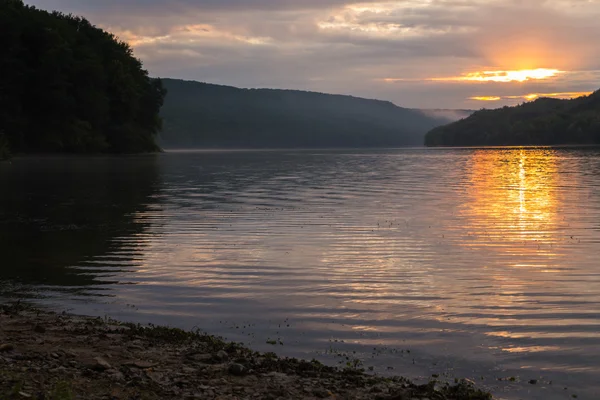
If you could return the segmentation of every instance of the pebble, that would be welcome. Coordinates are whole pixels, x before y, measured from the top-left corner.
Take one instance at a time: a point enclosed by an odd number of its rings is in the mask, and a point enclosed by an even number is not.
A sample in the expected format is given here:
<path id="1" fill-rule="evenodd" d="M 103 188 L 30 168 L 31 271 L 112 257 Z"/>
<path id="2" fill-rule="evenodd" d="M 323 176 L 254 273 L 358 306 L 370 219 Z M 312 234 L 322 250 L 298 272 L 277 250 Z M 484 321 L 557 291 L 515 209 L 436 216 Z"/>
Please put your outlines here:
<path id="1" fill-rule="evenodd" d="M 246 369 L 243 365 L 235 363 L 233 364 L 231 364 L 228 369 L 229 373 L 236 376 L 242 376 L 246 373 Z"/>
<path id="2" fill-rule="evenodd" d="M 154 363 L 142 361 L 132 361 L 134 362 L 129 362 L 122 365 L 124 365 L 141 369 L 147 369 L 152 368 L 158 366 L 158 363 Z"/>
<path id="3" fill-rule="evenodd" d="M 104 371 L 112 368 L 110 364 L 107 361 L 100 357 L 96 357 L 98 358 L 95 358 L 96 363 L 93 368 L 94 369 L 100 371 Z"/>
<path id="4" fill-rule="evenodd" d="M 205 362 L 210 360 L 214 357 L 210 354 L 206 353 L 207 354 L 194 354 L 186 356 L 189 359 L 194 360 L 192 361 Z"/>
<path id="5" fill-rule="evenodd" d="M 65 351 L 65 354 L 69 356 L 70 357 L 75 358 L 77 357 L 77 353 L 70 349 L 69 349 Z"/>
<path id="6" fill-rule="evenodd" d="M 224 362 L 228 360 L 229 358 L 229 357 L 228 353 L 223 350 L 221 350 L 217 352 L 215 357 L 217 361 Z"/>
<path id="7" fill-rule="evenodd" d="M 388 391 L 386 387 L 381 385 L 376 385 L 372 387 L 370 391 L 372 392 L 370 393 L 383 393 Z"/>
<path id="8" fill-rule="evenodd" d="M 266 376 L 275 378 L 280 379 L 288 379 L 289 377 L 289 375 L 275 371 L 273 371 L 268 373 L 267 372 Z"/>
<path id="9" fill-rule="evenodd" d="M 36 324 L 33 330 L 37 333 L 42 333 L 42 334 L 46 332 L 46 328 L 41 325 L 38 324 L 37 326 Z"/>
<path id="10" fill-rule="evenodd" d="M 0 346 L 0 353 L 5 352 L 9 352 L 14 350 L 15 348 L 15 346 L 11 344 L 3 344 L 1 345 Z"/>
<path id="11" fill-rule="evenodd" d="M 141 380 L 143 377 L 143 372 L 138 369 L 129 369 L 128 375 L 134 380 Z"/>
<path id="12" fill-rule="evenodd" d="M 111 370 L 107 372 L 111 373 L 110 374 L 110 378 L 113 380 L 118 381 L 120 382 L 125 381 L 125 377 L 123 373 L 117 370 Z"/>
<path id="13" fill-rule="evenodd" d="M 331 396 L 331 392 L 324 388 L 315 388 L 312 390 L 312 394 L 317 397 L 322 398 L 326 398 Z"/>
<path id="14" fill-rule="evenodd" d="M 395 392 L 391 397 L 386 396 L 384 397 L 388 400 L 410 400 L 413 398 L 412 397 L 409 392 L 410 391 L 400 390 L 402 391 Z"/>
<path id="15" fill-rule="evenodd" d="M 213 347 L 214 343 L 165 341 L 134 334 L 135 341 L 123 336 L 111 336 L 110 342 L 100 342 L 96 333 L 103 330 L 102 326 L 93 325 L 84 331 L 65 316 L 66 329 L 55 329 L 55 322 L 47 316 L 46 320 L 21 321 L 0 323 L 0 336 L 9 337 L 5 332 L 14 332 L 11 327 L 25 326 L 30 328 L 21 331 L 24 337 L 11 337 L 15 345 L 0 342 L 0 365 L 6 360 L 4 368 L 17 376 L 28 377 L 34 372 L 44 380 L 18 389 L 37 398 L 38 390 L 51 390 L 52 386 L 44 387 L 44 381 L 52 383 L 55 378 L 66 379 L 75 384 L 78 391 L 94 390 L 94 394 L 85 399 L 100 400 L 129 398 L 129 390 L 157 393 L 150 398 L 170 399 L 219 399 L 278 400 L 285 398 L 312 399 L 316 398 L 327 399 L 339 398 L 380 400 L 443 399 L 420 387 L 404 388 L 404 384 L 370 377 L 374 381 L 354 380 L 323 367 L 309 368 L 311 363 L 282 359 L 272 364 L 273 356 L 263 357 L 243 348 Z M 33 335 L 31 330 L 37 323 L 48 327 L 44 338 L 48 344 L 44 347 L 37 345 L 41 336 Z M 139 346 L 140 351 L 129 355 L 122 347 Z M 0 367 L 0 394 L 4 385 Z M 63 349 L 57 349 L 58 338 Z M 471 397 L 480 400 L 488 397 Z M 20 398 L 17 391 L 14 398 Z"/>

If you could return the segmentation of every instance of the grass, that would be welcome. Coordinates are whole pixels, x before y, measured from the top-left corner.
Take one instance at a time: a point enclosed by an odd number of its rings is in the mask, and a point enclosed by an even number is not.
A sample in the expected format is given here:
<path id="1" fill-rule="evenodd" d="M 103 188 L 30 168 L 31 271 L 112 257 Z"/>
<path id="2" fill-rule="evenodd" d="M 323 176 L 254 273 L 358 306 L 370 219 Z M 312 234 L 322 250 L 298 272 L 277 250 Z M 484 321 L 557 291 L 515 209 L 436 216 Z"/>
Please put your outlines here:
<path id="1" fill-rule="evenodd" d="M 50 400 L 73 400 L 74 398 L 73 392 L 69 383 L 65 381 L 58 381 L 55 385 L 49 396 Z"/>
<path id="2" fill-rule="evenodd" d="M 16 371 L 4 370 L 0 370 L 0 381 L 5 382 L 11 382 L 10 386 L 0 389 L 0 400 L 24 399 L 32 395 L 27 388 L 27 381 L 22 378 Z M 42 398 L 50 400 L 74 400 L 73 392 L 69 383 L 65 381 L 60 381 L 53 385 L 52 389 L 48 392 L 38 394 L 38 398 Z"/>

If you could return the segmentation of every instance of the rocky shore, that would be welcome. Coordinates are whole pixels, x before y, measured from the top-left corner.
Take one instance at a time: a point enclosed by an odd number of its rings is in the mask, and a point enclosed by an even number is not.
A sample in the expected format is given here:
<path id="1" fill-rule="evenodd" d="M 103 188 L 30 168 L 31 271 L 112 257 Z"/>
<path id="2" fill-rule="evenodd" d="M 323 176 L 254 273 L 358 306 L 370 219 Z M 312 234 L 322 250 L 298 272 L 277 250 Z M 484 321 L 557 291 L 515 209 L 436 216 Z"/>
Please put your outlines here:
<path id="1" fill-rule="evenodd" d="M 476 388 L 469 381 L 459 381 L 454 386 L 433 381 L 426 385 L 417 385 L 401 377 L 388 378 L 369 375 L 357 368 L 337 369 L 316 362 L 277 357 L 274 353 L 258 353 L 244 347 L 201 332 L 189 332 L 168 327 L 134 325 L 111 320 L 54 313 L 15 303 L 0 306 L 0 399 L 42 399 L 46 400 L 101 399 L 113 400 L 130 399 L 312 399 L 449 400 L 490 400 L 493 396 Z"/>

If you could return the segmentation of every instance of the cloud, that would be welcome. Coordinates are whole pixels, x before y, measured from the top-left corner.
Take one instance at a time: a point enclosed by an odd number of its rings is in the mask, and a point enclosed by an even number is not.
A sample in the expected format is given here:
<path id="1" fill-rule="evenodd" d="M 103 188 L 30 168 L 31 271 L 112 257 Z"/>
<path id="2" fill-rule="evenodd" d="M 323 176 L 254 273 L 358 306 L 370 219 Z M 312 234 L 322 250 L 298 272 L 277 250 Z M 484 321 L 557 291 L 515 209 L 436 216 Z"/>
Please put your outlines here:
<path id="1" fill-rule="evenodd" d="M 474 96 L 470 98 L 470 100 L 485 101 L 499 101 L 503 99 L 522 100 L 528 101 L 532 101 L 541 98 L 551 98 L 568 99 L 572 99 L 592 94 L 592 92 L 563 92 L 561 93 L 531 93 L 519 95 L 501 96 Z"/>
<path id="2" fill-rule="evenodd" d="M 128 41 L 153 75 L 175 77 L 248 87 L 271 87 L 313 90 L 387 99 L 401 105 L 432 108 L 460 108 L 477 107 L 475 97 L 496 96 L 495 105 L 512 104 L 519 100 L 505 97 L 520 93 L 555 93 L 591 91 L 597 89 L 600 67 L 600 50 L 594 41 L 600 34 L 600 0 L 407 0 L 383 1 L 316 0 L 32 0 L 36 6 L 84 15 L 94 23 L 117 34 L 123 40 Z M 560 71 L 542 80 L 516 79 L 501 86 L 488 77 L 507 77 L 509 72 L 539 69 Z M 481 77 L 476 85 L 467 79 L 457 79 L 453 82 L 431 81 L 432 77 Z"/>
<path id="3" fill-rule="evenodd" d="M 553 69 L 538 68 L 533 70 L 500 71 L 481 71 L 466 73 L 457 77 L 431 78 L 431 80 L 436 81 L 480 82 L 501 82 L 505 83 L 516 82 L 524 82 L 532 80 L 539 80 L 550 79 L 564 73 L 564 71 Z"/>

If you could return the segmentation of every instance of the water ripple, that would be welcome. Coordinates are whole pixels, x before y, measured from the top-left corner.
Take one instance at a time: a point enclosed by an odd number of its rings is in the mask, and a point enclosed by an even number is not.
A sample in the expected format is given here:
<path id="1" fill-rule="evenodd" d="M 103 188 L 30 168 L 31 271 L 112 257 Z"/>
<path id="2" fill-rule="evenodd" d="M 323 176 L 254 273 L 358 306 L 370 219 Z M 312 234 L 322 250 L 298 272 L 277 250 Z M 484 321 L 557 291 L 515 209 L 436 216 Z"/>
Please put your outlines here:
<path id="1" fill-rule="evenodd" d="M 432 373 L 478 378 L 503 398 L 564 399 L 564 386 L 577 387 L 567 393 L 590 399 L 600 392 L 600 290 L 600 267 L 597 262 L 600 237 L 600 158 L 596 149 L 517 148 L 513 149 L 458 149 L 362 151 L 194 152 L 165 154 L 133 173 L 132 166 L 149 162 L 133 159 L 111 168 L 97 161 L 105 173 L 97 179 L 116 189 L 97 201 L 74 185 L 55 206 L 45 185 L 32 186 L 29 191 L 53 207 L 51 215 L 29 216 L 32 221 L 44 220 L 47 227 L 79 226 L 77 236 L 62 228 L 54 230 L 55 246 L 74 239 L 86 247 L 80 251 L 38 249 L 32 257 L 24 248 L 11 259 L 14 265 L 66 265 L 68 273 L 50 284 L 24 278 L 53 301 L 88 313 L 108 313 L 128 319 L 164 323 L 190 328 L 195 325 L 268 351 L 267 339 L 278 338 L 287 344 L 277 351 L 337 362 L 336 354 L 351 352 L 383 374 L 393 367 L 424 378 Z M 5 231 L 21 225 L 23 242 L 36 230 L 26 231 L 16 198 L 1 204 L 6 212 L 0 216 Z M 95 169 L 76 172 L 71 161 L 58 161 L 52 170 L 90 175 Z M 526 385 L 529 378 L 556 382 L 537 391 Z M 133 182 L 147 185 L 133 201 Z M 86 221 L 91 210 L 97 210 L 99 222 Z M 10 183 L 11 175 L 1 170 L 0 179 Z M 74 206 L 83 208 L 79 214 L 66 215 Z M 503 378 L 519 376 L 522 384 Z M 95 294 L 110 301 L 91 301 Z M 106 234 L 98 239 L 99 225 Z"/>

